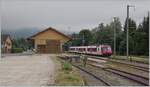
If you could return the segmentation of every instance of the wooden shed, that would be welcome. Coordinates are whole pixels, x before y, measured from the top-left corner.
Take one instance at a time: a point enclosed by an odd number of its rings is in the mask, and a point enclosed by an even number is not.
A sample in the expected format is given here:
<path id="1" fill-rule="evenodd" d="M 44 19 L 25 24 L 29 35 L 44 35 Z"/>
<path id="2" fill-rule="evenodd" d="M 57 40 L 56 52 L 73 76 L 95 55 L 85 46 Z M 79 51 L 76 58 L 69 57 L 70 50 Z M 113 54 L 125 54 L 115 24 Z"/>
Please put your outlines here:
<path id="1" fill-rule="evenodd" d="M 51 27 L 48 28 L 42 31 L 37 33 L 34 35 L 30 37 L 29 38 L 31 42 L 32 40 L 33 44 L 33 45 L 35 49 L 38 53 L 59 53 L 63 51 L 63 48 L 62 47 L 64 43 L 72 39 L 68 36 L 62 33 Z"/>

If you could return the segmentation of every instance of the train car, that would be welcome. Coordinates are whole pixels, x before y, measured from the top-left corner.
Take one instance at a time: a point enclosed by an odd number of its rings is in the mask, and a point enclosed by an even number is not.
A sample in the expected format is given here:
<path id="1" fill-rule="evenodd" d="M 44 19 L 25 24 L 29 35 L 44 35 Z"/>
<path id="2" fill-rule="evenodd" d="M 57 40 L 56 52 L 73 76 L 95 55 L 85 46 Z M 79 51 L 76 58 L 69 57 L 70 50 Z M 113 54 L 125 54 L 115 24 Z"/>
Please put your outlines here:
<path id="1" fill-rule="evenodd" d="M 97 46 L 78 46 L 70 47 L 69 50 L 70 52 L 81 53 L 93 55 L 107 56 L 108 56 L 112 55 L 112 51 L 110 46 L 108 45 L 101 45 Z"/>

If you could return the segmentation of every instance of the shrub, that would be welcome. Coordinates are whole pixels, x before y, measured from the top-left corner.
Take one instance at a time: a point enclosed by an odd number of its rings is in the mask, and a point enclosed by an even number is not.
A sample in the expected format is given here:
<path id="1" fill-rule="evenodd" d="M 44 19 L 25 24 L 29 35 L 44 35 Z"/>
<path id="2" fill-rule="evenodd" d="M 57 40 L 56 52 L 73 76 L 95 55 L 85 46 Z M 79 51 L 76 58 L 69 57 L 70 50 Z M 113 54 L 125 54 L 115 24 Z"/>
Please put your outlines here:
<path id="1" fill-rule="evenodd" d="M 67 62 L 66 61 L 63 65 L 63 70 L 72 70 L 72 66 Z"/>
<path id="2" fill-rule="evenodd" d="M 23 48 L 13 48 L 12 51 L 12 53 L 22 53 L 23 52 Z"/>

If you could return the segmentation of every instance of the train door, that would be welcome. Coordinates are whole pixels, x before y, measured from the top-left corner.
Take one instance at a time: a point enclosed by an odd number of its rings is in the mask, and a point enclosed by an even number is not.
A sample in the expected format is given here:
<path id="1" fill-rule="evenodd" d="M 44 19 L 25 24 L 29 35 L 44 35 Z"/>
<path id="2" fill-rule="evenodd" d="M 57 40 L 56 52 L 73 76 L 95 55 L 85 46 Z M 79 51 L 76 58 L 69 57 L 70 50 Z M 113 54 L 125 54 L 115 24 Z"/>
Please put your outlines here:
<path id="1" fill-rule="evenodd" d="M 98 48 L 98 54 L 101 55 L 102 55 L 102 50 L 100 45 Z"/>

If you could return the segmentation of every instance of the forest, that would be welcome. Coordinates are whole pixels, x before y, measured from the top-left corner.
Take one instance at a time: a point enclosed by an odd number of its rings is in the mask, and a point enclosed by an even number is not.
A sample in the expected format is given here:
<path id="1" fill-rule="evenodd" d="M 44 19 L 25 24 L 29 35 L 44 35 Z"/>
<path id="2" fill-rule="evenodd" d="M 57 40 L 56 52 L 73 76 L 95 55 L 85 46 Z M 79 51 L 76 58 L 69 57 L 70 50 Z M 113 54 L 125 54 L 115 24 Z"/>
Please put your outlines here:
<path id="1" fill-rule="evenodd" d="M 96 27 L 92 29 L 83 29 L 78 33 L 74 33 L 70 36 L 74 39 L 65 44 L 65 46 L 66 48 L 70 46 L 84 46 L 93 45 L 106 44 L 111 45 L 113 51 L 114 37 L 114 29 L 116 29 L 116 53 L 119 55 L 125 55 L 126 53 L 126 20 L 124 24 L 121 24 L 119 18 L 115 18 L 113 21 L 108 24 L 101 23 Z M 129 18 L 128 22 L 129 22 L 129 55 L 149 55 L 149 16 L 145 17 L 144 17 L 142 22 L 141 23 L 137 25 L 135 21 L 133 19 Z"/>

